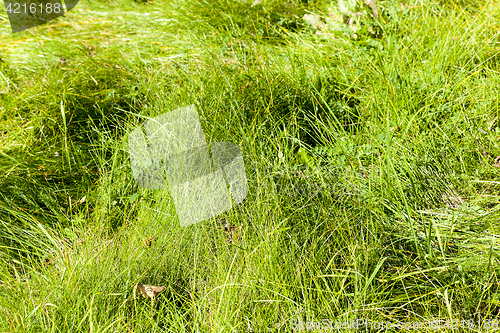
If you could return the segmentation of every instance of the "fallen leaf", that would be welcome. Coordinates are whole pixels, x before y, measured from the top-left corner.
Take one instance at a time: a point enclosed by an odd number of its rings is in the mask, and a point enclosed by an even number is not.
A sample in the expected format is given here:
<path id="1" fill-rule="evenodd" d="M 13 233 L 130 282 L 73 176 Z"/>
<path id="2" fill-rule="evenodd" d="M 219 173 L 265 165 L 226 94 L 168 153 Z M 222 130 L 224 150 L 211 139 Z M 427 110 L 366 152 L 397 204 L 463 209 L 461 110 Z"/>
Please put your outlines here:
<path id="1" fill-rule="evenodd" d="M 239 238 L 239 232 L 240 228 L 234 225 L 225 225 L 224 228 L 224 232 L 226 235 L 227 240 L 231 243 L 235 243 Z"/>
<path id="2" fill-rule="evenodd" d="M 156 286 L 141 284 L 137 284 L 136 287 L 136 291 L 141 294 L 144 298 L 154 298 L 166 288 L 165 286 Z"/>
<path id="3" fill-rule="evenodd" d="M 76 204 L 80 204 L 86 201 L 86 195 L 83 196 L 83 197 L 76 202 Z"/>
<path id="4" fill-rule="evenodd" d="M 154 236 L 150 236 L 146 239 L 145 244 L 145 245 L 149 247 L 150 245 L 151 247 L 152 242 L 155 238 Z"/>
<path id="5" fill-rule="evenodd" d="M 500 167 L 500 156 L 498 156 L 495 160 L 495 164 L 492 166 L 499 167 Z"/>

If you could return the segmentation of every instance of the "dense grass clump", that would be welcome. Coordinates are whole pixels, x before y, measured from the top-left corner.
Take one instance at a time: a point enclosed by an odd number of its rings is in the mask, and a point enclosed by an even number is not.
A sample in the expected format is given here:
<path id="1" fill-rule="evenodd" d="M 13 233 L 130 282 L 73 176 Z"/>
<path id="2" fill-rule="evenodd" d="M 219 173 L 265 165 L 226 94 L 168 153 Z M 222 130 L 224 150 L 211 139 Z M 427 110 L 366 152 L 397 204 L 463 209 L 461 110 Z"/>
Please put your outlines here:
<path id="1" fill-rule="evenodd" d="M 486 1 L 377 1 L 378 18 L 362 0 L 351 8 L 359 13 L 350 28 L 334 2 L 320 1 L 118 1 L 81 3 L 64 17 L 43 26 L 15 34 L 10 33 L 5 12 L 0 12 L 0 305 L 0 331 L 49 331 L 240 332 L 291 331 L 300 323 L 330 321 L 339 324 L 354 320 L 417 325 L 424 332 L 431 321 L 440 320 L 441 330 L 456 325 L 462 330 L 483 331 L 499 320 L 498 165 L 500 131 L 498 93 L 497 7 Z M 249 191 L 245 201 L 220 216 L 186 227 L 180 227 L 169 191 L 142 189 L 135 184 L 129 158 L 128 134 L 149 118 L 188 105 L 196 105 L 207 142 L 224 141 L 236 143 L 243 152 Z M 134 287 L 138 283 L 166 287 L 154 300 L 142 298 Z"/>

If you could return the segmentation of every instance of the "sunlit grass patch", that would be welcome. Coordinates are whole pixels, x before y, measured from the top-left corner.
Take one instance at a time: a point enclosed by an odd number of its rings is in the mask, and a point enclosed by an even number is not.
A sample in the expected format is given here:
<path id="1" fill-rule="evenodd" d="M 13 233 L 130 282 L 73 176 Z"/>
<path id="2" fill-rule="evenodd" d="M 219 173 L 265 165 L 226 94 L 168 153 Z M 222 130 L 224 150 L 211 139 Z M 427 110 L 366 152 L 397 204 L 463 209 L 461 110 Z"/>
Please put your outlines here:
<path id="1" fill-rule="evenodd" d="M 498 315 L 498 167 L 494 165 L 500 155 L 497 88 L 497 9 L 485 2 L 377 2 L 379 21 L 367 14 L 356 23 L 356 33 L 341 20 L 329 27 L 335 2 L 231 1 L 212 3 L 196 0 L 171 3 L 122 1 L 84 3 L 51 24 L 13 35 L 2 15 L 0 74 L 0 327 L 6 331 L 96 331 L 242 331 L 289 330 L 292 319 L 307 321 L 333 320 L 418 321 L 441 319 L 495 319 Z M 250 193 L 242 204 L 217 217 L 185 228 L 180 227 L 169 192 L 141 189 L 135 184 L 129 158 L 128 133 L 149 118 L 192 104 L 196 105 L 207 142 L 232 141 L 242 149 Z M 137 295 L 136 284 L 166 287 L 153 300 Z M 319 17 L 324 26 L 314 27 L 303 18 L 307 14 Z"/>

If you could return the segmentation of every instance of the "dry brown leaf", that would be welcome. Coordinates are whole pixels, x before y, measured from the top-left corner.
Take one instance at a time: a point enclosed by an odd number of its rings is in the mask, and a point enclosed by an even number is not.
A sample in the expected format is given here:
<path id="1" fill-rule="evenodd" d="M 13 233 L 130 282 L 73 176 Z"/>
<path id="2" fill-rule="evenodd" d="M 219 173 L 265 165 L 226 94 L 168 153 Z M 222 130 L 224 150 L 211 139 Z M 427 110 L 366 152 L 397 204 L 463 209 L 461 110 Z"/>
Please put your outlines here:
<path id="1" fill-rule="evenodd" d="M 225 225 L 224 228 L 224 232 L 226 235 L 228 242 L 233 243 L 235 243 L 239 238 L 240 228 L 234 225 Z"/>
<path id="2" fill-rule="evenodd" d="M 495 164 L 492 166 L 499 167 L 500 167 L 500 156 L 498 156 L 495 160 Z"/>
<path id="3" fill-rule="evenodd" d="M 86 195 L 84 195 L 81 199 L 76 202 L 76 204 L 80 204 L 86 201 Z"/>
<path id="4" fill-rule="evenodd" d="M 144 298 L 153 298 L 155 297 L 163 291 L 166 287 L 164 286 L 156 286 L 141 284 L 137 284 L 136 287 L 137 292 L 141 294 Z"/>
<path id="5" fill-rule="evenodd" d="M 152 242 L 155 238 L 154 236 L 150 236 L 146 239 L 145 244 L 145 245 L 149 247 L 150 245 L 151 247 Z"/>

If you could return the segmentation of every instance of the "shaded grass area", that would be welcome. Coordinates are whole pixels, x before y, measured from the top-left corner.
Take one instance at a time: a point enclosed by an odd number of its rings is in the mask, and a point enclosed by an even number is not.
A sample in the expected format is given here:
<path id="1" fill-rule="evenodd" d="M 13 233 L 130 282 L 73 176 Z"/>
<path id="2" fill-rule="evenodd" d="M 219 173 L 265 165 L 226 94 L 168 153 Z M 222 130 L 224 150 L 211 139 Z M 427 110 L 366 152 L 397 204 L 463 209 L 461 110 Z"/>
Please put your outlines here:
<path id="1" fill-rule="evenodd" d="M 319 34 L 301 18 L 306 13 L 328 16 L 328 3 L 264 1 L 256 5 L 241 1 L 153 3 L 119 1 L 83 3 L 54 24 L 13 35 L 2 25 L 0 96 L 0 228 L 2 264 L 0 268 L 0 324 L 3 330 L 32 331 L 291 331 L 291 319 L 306 321 L 367 319 L 372 321 L 493 320 L 498 317 L 498 169 L 492 165 L 499 154 L 497 24 L 498 10 L 487 2 L 379 2 L 380 21 L 365 18 L 354 40 L 340 31 L 323 31 Z M 229 141 L 238 144 L 243 152 L 250 191 L 244 203 L 221 216 L 183 229 L 179 226 L 168 192 L 139 189 L 135 184 L 128 158 L 127 133 L 150 117 L 190 104 L 196 104 L 207 141 Z M 133 289 L 136 282 L 168 287 L 154 302 L 135 296 Z M 239 232 L 236 242 L 228 242 L 222 224 L 237 225 Z M 379 27 L 376 35 L 363 27 Z"/>

